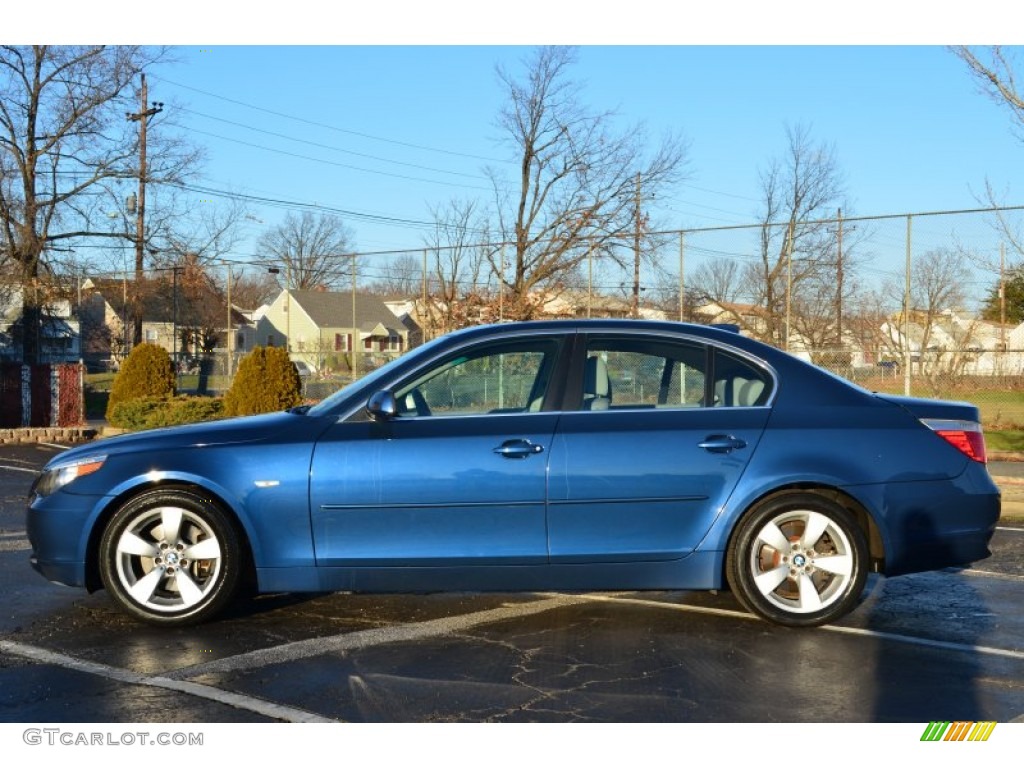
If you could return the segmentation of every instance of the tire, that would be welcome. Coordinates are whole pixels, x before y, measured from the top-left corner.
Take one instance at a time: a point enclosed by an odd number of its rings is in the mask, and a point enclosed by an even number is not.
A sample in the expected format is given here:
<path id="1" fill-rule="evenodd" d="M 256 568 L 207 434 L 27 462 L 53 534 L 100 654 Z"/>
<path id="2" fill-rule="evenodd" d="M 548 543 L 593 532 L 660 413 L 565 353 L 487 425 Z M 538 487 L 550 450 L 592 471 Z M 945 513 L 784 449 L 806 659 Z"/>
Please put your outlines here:
<path id="1" fill-rule="evenodd" d="M 770 497 L 751 509 L 740 521 L 727 551 L 726 572 L 731 589 L 746 608 L 769 621 L 791 627 L 811 627 L 833 622 L 850 612 L 860 601 L 867 577 L 868 549 L 863 531 L 849 512 L 831 499 L 811 492 L 796 492 Z"/>
<path id="2" fill-rule="evenodd" d="M 105 588 L 122 608 L 138 619 L 161 626 L 181 626 L 199 623 L 210 618 L 222 610 L 237 592 L 240 580 L 241 553 L 237 533 L 225 513 L 209 499 L 185 489 L 158 489 L 143 493 L 127 502 L 113 515 L 101 538 L 99 556 L 100 575 Z"/>

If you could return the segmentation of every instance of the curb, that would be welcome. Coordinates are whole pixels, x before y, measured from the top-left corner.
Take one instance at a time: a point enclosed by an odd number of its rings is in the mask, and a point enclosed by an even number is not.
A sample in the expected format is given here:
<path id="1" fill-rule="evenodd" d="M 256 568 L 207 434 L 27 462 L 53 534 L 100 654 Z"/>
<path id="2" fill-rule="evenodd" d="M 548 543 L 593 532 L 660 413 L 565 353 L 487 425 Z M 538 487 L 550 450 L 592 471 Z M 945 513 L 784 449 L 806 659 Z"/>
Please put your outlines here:
<path id="1" fill-rule="evenodd" d="M 62 443 L 76 444 L 90 441 L 97 436 L 97 431 L 94 427 L 82 426 L 78 427 L 52 427 L 0 429 L 0 444 Z"/>

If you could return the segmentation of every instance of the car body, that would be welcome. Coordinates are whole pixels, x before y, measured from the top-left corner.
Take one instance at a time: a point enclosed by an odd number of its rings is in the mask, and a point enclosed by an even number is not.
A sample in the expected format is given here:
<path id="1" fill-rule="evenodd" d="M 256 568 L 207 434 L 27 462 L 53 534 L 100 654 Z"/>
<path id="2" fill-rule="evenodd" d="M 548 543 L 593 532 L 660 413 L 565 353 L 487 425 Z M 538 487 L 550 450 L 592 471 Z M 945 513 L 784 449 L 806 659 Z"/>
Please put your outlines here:
<path id="1" fill-rule="evenodd" d="M 209 618 L 224 607 L 245 581 L 265 592 L 344 591 L 732 589 L 745 606 L 766 619 L 790 626 L 812 626 L 836 620 L 857 606 L 869 571 L 890 575 L 961 565 L 984 558 L 1000 512 L 1000 494 L 987 471 L 978 409 L 970 404 L 873 394 L 781 351 L 731 331 L 674 322 L 589 320 L 502 324 L 467 329 L 436 339 L 370 374 L 311 408 L 116 436 L 69 450 L 49 463 L 33 486 L 26 522 L 34 567 L 52 581 L 94 589 L 105 587 L 131 615 L 160 625 L 186 624 Z"/>

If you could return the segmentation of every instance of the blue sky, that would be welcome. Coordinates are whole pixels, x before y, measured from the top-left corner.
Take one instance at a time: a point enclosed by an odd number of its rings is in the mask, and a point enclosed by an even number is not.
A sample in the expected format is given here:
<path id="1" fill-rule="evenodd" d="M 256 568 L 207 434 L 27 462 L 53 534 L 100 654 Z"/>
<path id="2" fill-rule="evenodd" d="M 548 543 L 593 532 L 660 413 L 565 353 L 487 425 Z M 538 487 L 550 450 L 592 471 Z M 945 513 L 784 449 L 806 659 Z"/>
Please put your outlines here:
<path id="1" fill-rule="evenodd" d="M 808 125 L 816 140 L 834 144 L 849 194 L 850 214 L 867 215 L 972 208 L 987 178 L 1002 188 L 1016 178 L 1024 146 L 1011 132 L 1007 115 L 978 93 L 962 64 L 943 47 L 803 47 L 775 46 L 677 47 L 581 47 L 574 73 L 584 85 L 585 100 L 595 109 L 615 110 L 623 124 L 645 123 L 653 143 L 666 131 L 680 131 L 690 142 L 688 177 L 660 214 L 673 226 L 697 227 L 752 222 L 759 205 L 758 172 L 786 149 L 786 125 Z M 514 156 L 500 144 L 495 119 L 504 97 L 494 72 L 498 63 L 515 70 L 529 48 L 452 46 L 290 47 L 209 46 L 180 48 L 181 63 L 150 72 L 150 96 L 184 106 L 179 119 L 193 140 L 207 147 L 207 182 L 275 197 L 318 202 L 342 209 L 413 220 L 429 220 L 429 207 L 453 197 L 490 197 L 484 166 L 513 167 Z M 364 249 L 417 246 L 418 234 L 358 224 Z"/>
<path id="2" fill-rule="evenodd" d="M 176 42 L 177 63 L 149 70 L 150 98 L 181 107 L 174 120 L 207 153 L 203 184 L 247 195 L 318 204 L 343 212 L 360 252 L 421 247 L 430 209 L 453 199 L 491 201 L 484 166 L 514 169 L 514 157 L 501 143 L 495 119 L 505 97 L 494 71 L 499 64 L 515 73 L 535 43 L 582 43 L 573 76 L 584 85 L 583 98 L 592 109 L 614 111 L 623 125 L 645 124 L 653 143 L 667 130 L 684 135 L 690 146 L 685 182 L 651 205 L 654 220 L 669 229 L 754 223 L 759 207 L 759 171 L 786 150 L 786 126 L 806 126 L 816 141 L 833 144 L 847 191 L 844 215 L 867 216 L 976 208 L 987 180 L 1004 192 L 1006 205 L 1024 203 L 1019 174 L 1024 156 L 1024 141 L 1012 134 L 1009 114 L 978 92 L 964 65 L 943 46 L 960 42 L 996 42 L 1015 26 L 1003 3 L 979 0 L 969 6 L 934 0 L 923 15 L 918 4 L 865 0 L 852 12 L 823 11 L 819 2 L 785 0 L 770 4 L 742 0 L 706 7 L 633 0 L 629 5 L 522 0 L 512 8 L 459 0 L 355 6 L 311 2 L 233 7 L 183 0 L 159 15 L 141 16 L 137 5 L 119 0 L 99 0 L 88 9 L 69 3 L 48 27 L 58 42 Z M 286 207 L 251 204 L 245 242 L 229 257 L 240 262 L 255 256 L 255 237 L 285 217 Z M 902 266 L 894 223 L 892 252 L 872 255 L 876 276 Z M 34 18 L 13 21 L 11 29 L 35 29 Z"/>
<path id="3" fill-rule="evenodd" d="M 629 46 L 581 46 L 572 76 L 584 85 L 584 100 L 594 109 L 614 111 L 622 124 L 644 123 L 654 143 L 666 130 L 679 132 L 689 140 L 688 179 L 653 205 L 656 218 L 667 227 L 708 227 L 755 222 L 759 207 L 758 172 L 786 150 L 786 126 L 808 126 L 815 140 L 834 145 L 848 194 L 844 215 L 868 216 L 976 208 L 986 180 L 1008 191 L 1008 205 L 1024 199 L 1015 187 L 1024 156 L 1024 142 L 1013 135 L 1008 114 L 977 91 L 963 64 L 941 45 L 885 46 Z M 505 97 L 494 71 L 497 64 L 517 72 L 530 47 L 447 45 L 360 46 L 206 45 L 178 47 L 178 63 L 149 71 L 150 97 L 180 107 L 175 121 L 207 152 L 204 184 L 253 196 L 315 203 L 345 212 L 360 252 L 420 247 L 431 209 L 451 199 L 492 199 L 484 166 L 513 169 L 515 163 L 494 122 Z M 250 236 L 284 217 L 285 208 L 250 204 Z M 241 260 L 255 251 L 249 244 L 232 257 Z"/>

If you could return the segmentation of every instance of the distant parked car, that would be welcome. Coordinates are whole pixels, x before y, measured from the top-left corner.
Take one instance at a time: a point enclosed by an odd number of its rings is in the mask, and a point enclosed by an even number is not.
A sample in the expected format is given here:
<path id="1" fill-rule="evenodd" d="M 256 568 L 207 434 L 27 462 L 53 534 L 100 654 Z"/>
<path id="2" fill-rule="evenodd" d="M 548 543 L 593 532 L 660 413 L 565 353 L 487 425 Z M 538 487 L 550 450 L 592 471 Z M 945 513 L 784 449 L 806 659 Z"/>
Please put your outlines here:
<path id="1" fill-rule="evenodd" d="M 153 623 L 174 626 L 208 619 L 224 608 L 247 581 L 265 592 L 592 589 L 732 589 L 746 608 L 781 625 L 810 626 L 838 620 L 858 604 L 869 570 L 892 575 L 965 564 L 985 557 L 1000 511 L 1000 494 L 989 475 L 976 406 L 871 393 L 773 348 L 726 330 L 667 322 L 563 321 L 476 327 L 434 340 L 309 408 L 110 438 L 70 450 L 50 462 L 33 484 L 27 522 L 32 565 L 50 580 L 94 590 L 104 586 L 128 613 Z"/>
<path id="2" fill-rule="evenodd" d="M 300 377 L 305 378 L 312 376 L 314 374 L 314 370 L 307 362 L 300 360 L 292 360 L 293 363 Z"/>

